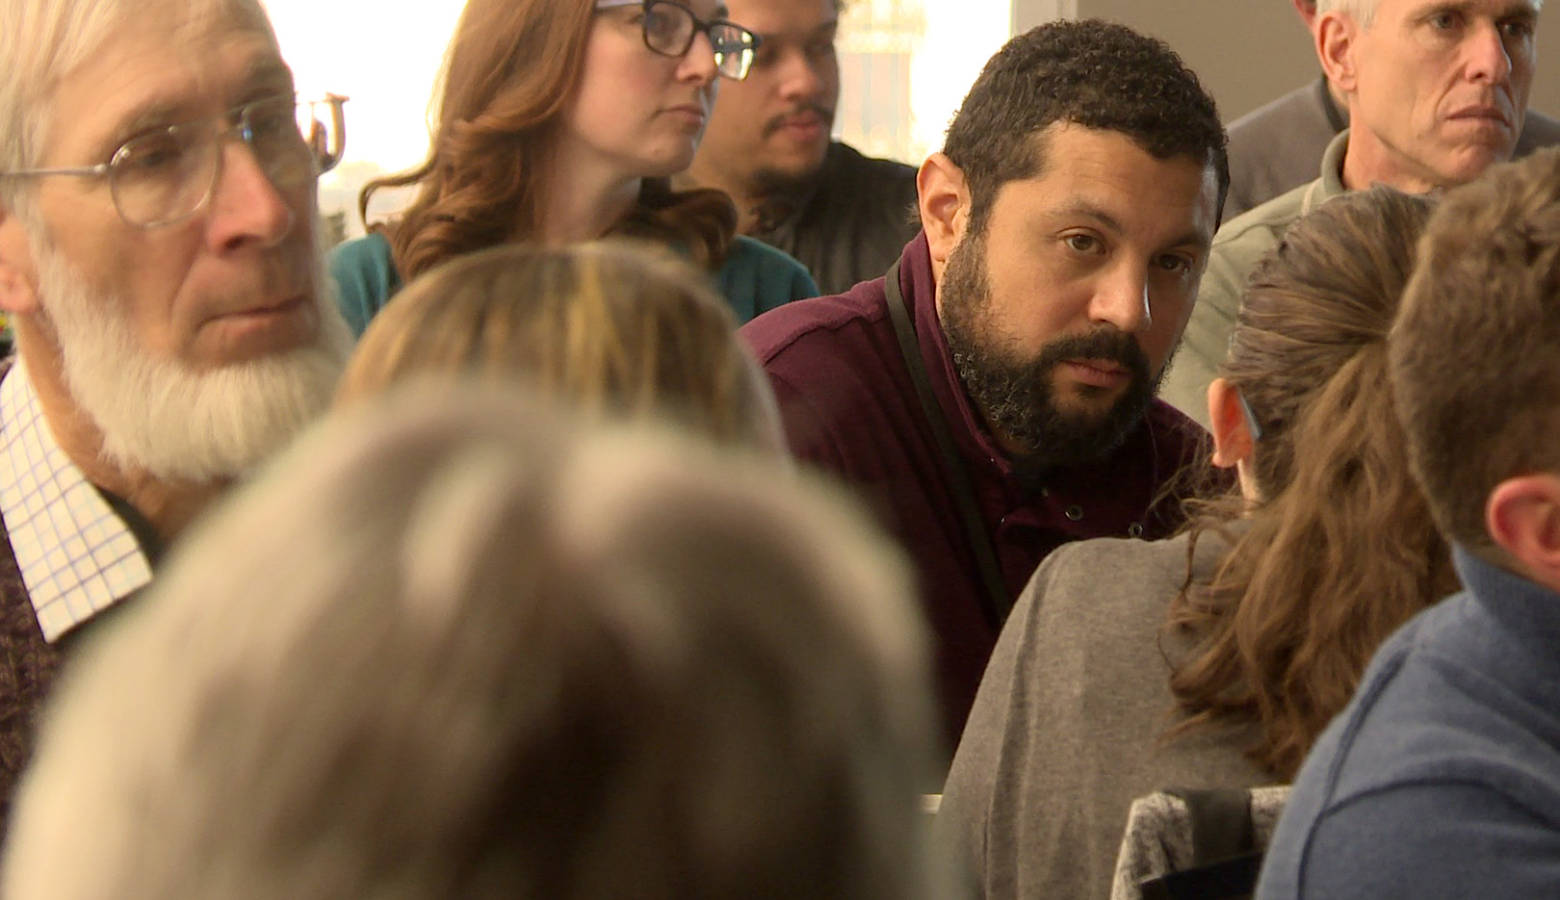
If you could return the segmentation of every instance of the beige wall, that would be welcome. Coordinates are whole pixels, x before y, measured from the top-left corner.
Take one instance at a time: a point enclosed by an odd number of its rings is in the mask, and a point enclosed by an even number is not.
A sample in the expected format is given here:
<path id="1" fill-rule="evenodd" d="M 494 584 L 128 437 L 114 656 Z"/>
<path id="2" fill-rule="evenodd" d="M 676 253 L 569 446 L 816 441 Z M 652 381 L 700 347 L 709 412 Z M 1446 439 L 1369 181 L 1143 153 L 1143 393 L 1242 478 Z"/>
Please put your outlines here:
<path id="1" fill-rule="evenodd" d="M 1014 0 L 1014 27 L 1023 28 L 1057 16 L 1111 18 L 1163 39 L 1179 52 L 1212 91 L 1227 122 L 1317 75 L 1319 70 L 1305 30 L 1288 0 Z M 1539 75 L 1534 79 L 1529 105 L 1552 116 L 1560 116 L 1560 2 L 1549 4 L 1558 8 L 1541 15 Z M 1543 47 L 1554 48 L 1547 68 L 1543 60 Z"/>

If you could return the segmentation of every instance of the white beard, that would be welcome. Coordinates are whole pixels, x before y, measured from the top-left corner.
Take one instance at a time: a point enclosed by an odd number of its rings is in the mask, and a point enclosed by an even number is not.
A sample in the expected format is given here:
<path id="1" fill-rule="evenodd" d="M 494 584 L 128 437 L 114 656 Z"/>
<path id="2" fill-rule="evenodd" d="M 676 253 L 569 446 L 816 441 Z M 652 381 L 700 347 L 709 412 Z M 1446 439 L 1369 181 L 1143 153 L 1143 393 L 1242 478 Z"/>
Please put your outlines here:
<path id="1" fill-rule="evenodd" d="M 177 361 L 152 358 L 138 345 L 120 299 L 95 292 L 47 240 L 33 240 L 39 267 L 39 294 L 60 351 L 65 384 L 78 408 L 92 419 L 102 433 L 101 457 L 122 470 L 142 470 L 163 481 L 207 483 L 241 475 L 271 455 L 326 409 L 353 343 L 350 329 L 326 292 L 334 284 L 321 265 L 316 275 L 319 327 L 313 344 L 270 357 L 230 364 L 207 372 L 192 372 Z"/>

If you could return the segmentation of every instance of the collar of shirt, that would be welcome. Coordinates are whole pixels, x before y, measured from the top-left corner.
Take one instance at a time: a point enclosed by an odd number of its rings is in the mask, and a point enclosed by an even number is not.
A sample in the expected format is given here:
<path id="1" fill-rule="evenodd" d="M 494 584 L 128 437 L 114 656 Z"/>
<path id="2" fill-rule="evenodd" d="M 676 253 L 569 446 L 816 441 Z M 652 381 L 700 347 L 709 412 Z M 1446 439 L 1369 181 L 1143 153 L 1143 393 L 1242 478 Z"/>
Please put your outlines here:
<path id="1" fill-rule="evenodd" d="M 1347 148 L 1349 131 L 1345 129 L 1331 140 L 1324 152 L 1318 180 L 1312 183 L 1303 197 L 1300 214 L 1303 216 L 1330 199 L 1346 193 L 1347 189 L 1342 180 L 1342 168 Z"/>
<path id="2" fill-rule="evenodd" d="M 51 643 L 151 581 L 151 565 L 133 531 L 59 446 L 42 413 L 24 364 L 19 357 L 0 383 L 0 513 L 44 638 Z"/>
<path id="3" fill-rule="evenodd" d="M 1544 694 L 1543 702 L 1551 708 L 1560 701 L 1560 659 L 1554 650 L 1560 643 L 1560 595 L 1528 578 L 1480 559 L 1460 545 L 1453 545 L 1453 562 L 1467 594 L 1499 627 L 1505 647 L 1518 646 L 1526 651 L 1515 656 L 1506 649 L 1475 658 L 1488 673 L 1507 684 L 1531 686 Z M 1455 639 L 1474 640 L 1464 629 Z"/>
<path id="4" fill-rule="evenodd" d="M 1340 132 L 1348 127 L 1348 114 L 1347 110 L 1339 108 L 1331 92 L 1329 84 L 1325 75 L 1320 75 L 1315 85 L 1315 89 L 1320 107 L 1334 133 Z"/>

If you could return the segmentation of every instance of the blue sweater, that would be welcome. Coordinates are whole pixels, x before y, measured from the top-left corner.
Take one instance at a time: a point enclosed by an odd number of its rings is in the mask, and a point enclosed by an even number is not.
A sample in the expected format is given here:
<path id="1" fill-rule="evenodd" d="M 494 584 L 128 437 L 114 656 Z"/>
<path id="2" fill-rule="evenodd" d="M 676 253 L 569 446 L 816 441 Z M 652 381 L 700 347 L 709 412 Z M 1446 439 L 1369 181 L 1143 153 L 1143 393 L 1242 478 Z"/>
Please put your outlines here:
<path id="1" fill-rule="evenodd" d="M 1560 896 L 1560 595 L 1458 549 L 1454 560 L 1466 589 L 1408 621 L 1376 654 L 1352 702 L 1328 727 L 1306 760 L 1269 849 L 1257 894 L 1258 898 L 1516 898 Z"/>
<path id="2" fill-rule="evenodd" d="M 795 300 L 816 296 L 819 291 L 805 267 L 787 254 L 751 238 L 737 236 L 722 267 L 715 275 L 715 285 L 728 303 L 740 325 L 761 313 Z M 390 246 L 382 235 L 374 233 L 345 243 L 334 249 L 329 256 L 329 268 L 338 288 L 338 302 L 344 315 L 356 334 L 361 335 L 372 318 L 401 286 L 401 279 L 393 264 Z"/>

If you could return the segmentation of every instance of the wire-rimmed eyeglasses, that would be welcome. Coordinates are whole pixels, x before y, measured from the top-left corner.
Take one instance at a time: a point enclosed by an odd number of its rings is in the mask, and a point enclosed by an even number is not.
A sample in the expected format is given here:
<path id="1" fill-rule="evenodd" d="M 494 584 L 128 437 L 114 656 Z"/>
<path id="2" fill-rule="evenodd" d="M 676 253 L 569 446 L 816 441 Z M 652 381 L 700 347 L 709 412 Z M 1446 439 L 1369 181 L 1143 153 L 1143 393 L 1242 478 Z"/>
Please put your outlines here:
<path id="1" fill-rule="evenodd" d="M 697 33 L 702 32 L 707 35 L 713 48 L 717 71 L 721 76 L 734 80 L 743 80 L 750 70 L 756 50 L 761 42 L 759 36 L 742 26 L 723 19 L 707 21 L 699 19 L 690 8 L 673 0 L 600 0 L 594 7 L 597 11 L 635 6 L 642 7 L 641 27 L 645 45 L 654 52 L 671 57 L 681 57 L 687 53 Z"/>
<path id="2" fill-rule="evenodd" d="M 132 137 L 117 148 L 106 163 L 83 167 L 23 169 L 0 173 L 0 177 L 34 177 L 55 175 L 106 178 L 116 209 L 127 224 L 148 229 L 175 223 L 196 214 L 209 201 L 221 171 L 222 143 L 231 134 L 246 143 L 271 183 L 279 188 L 297 187 L 338 164 L 344 147 L 343 96 L 329 94 L 320 100 L 299 100 L 291 94 L 258 99 L 207 118 L 156 128 Z"/>

